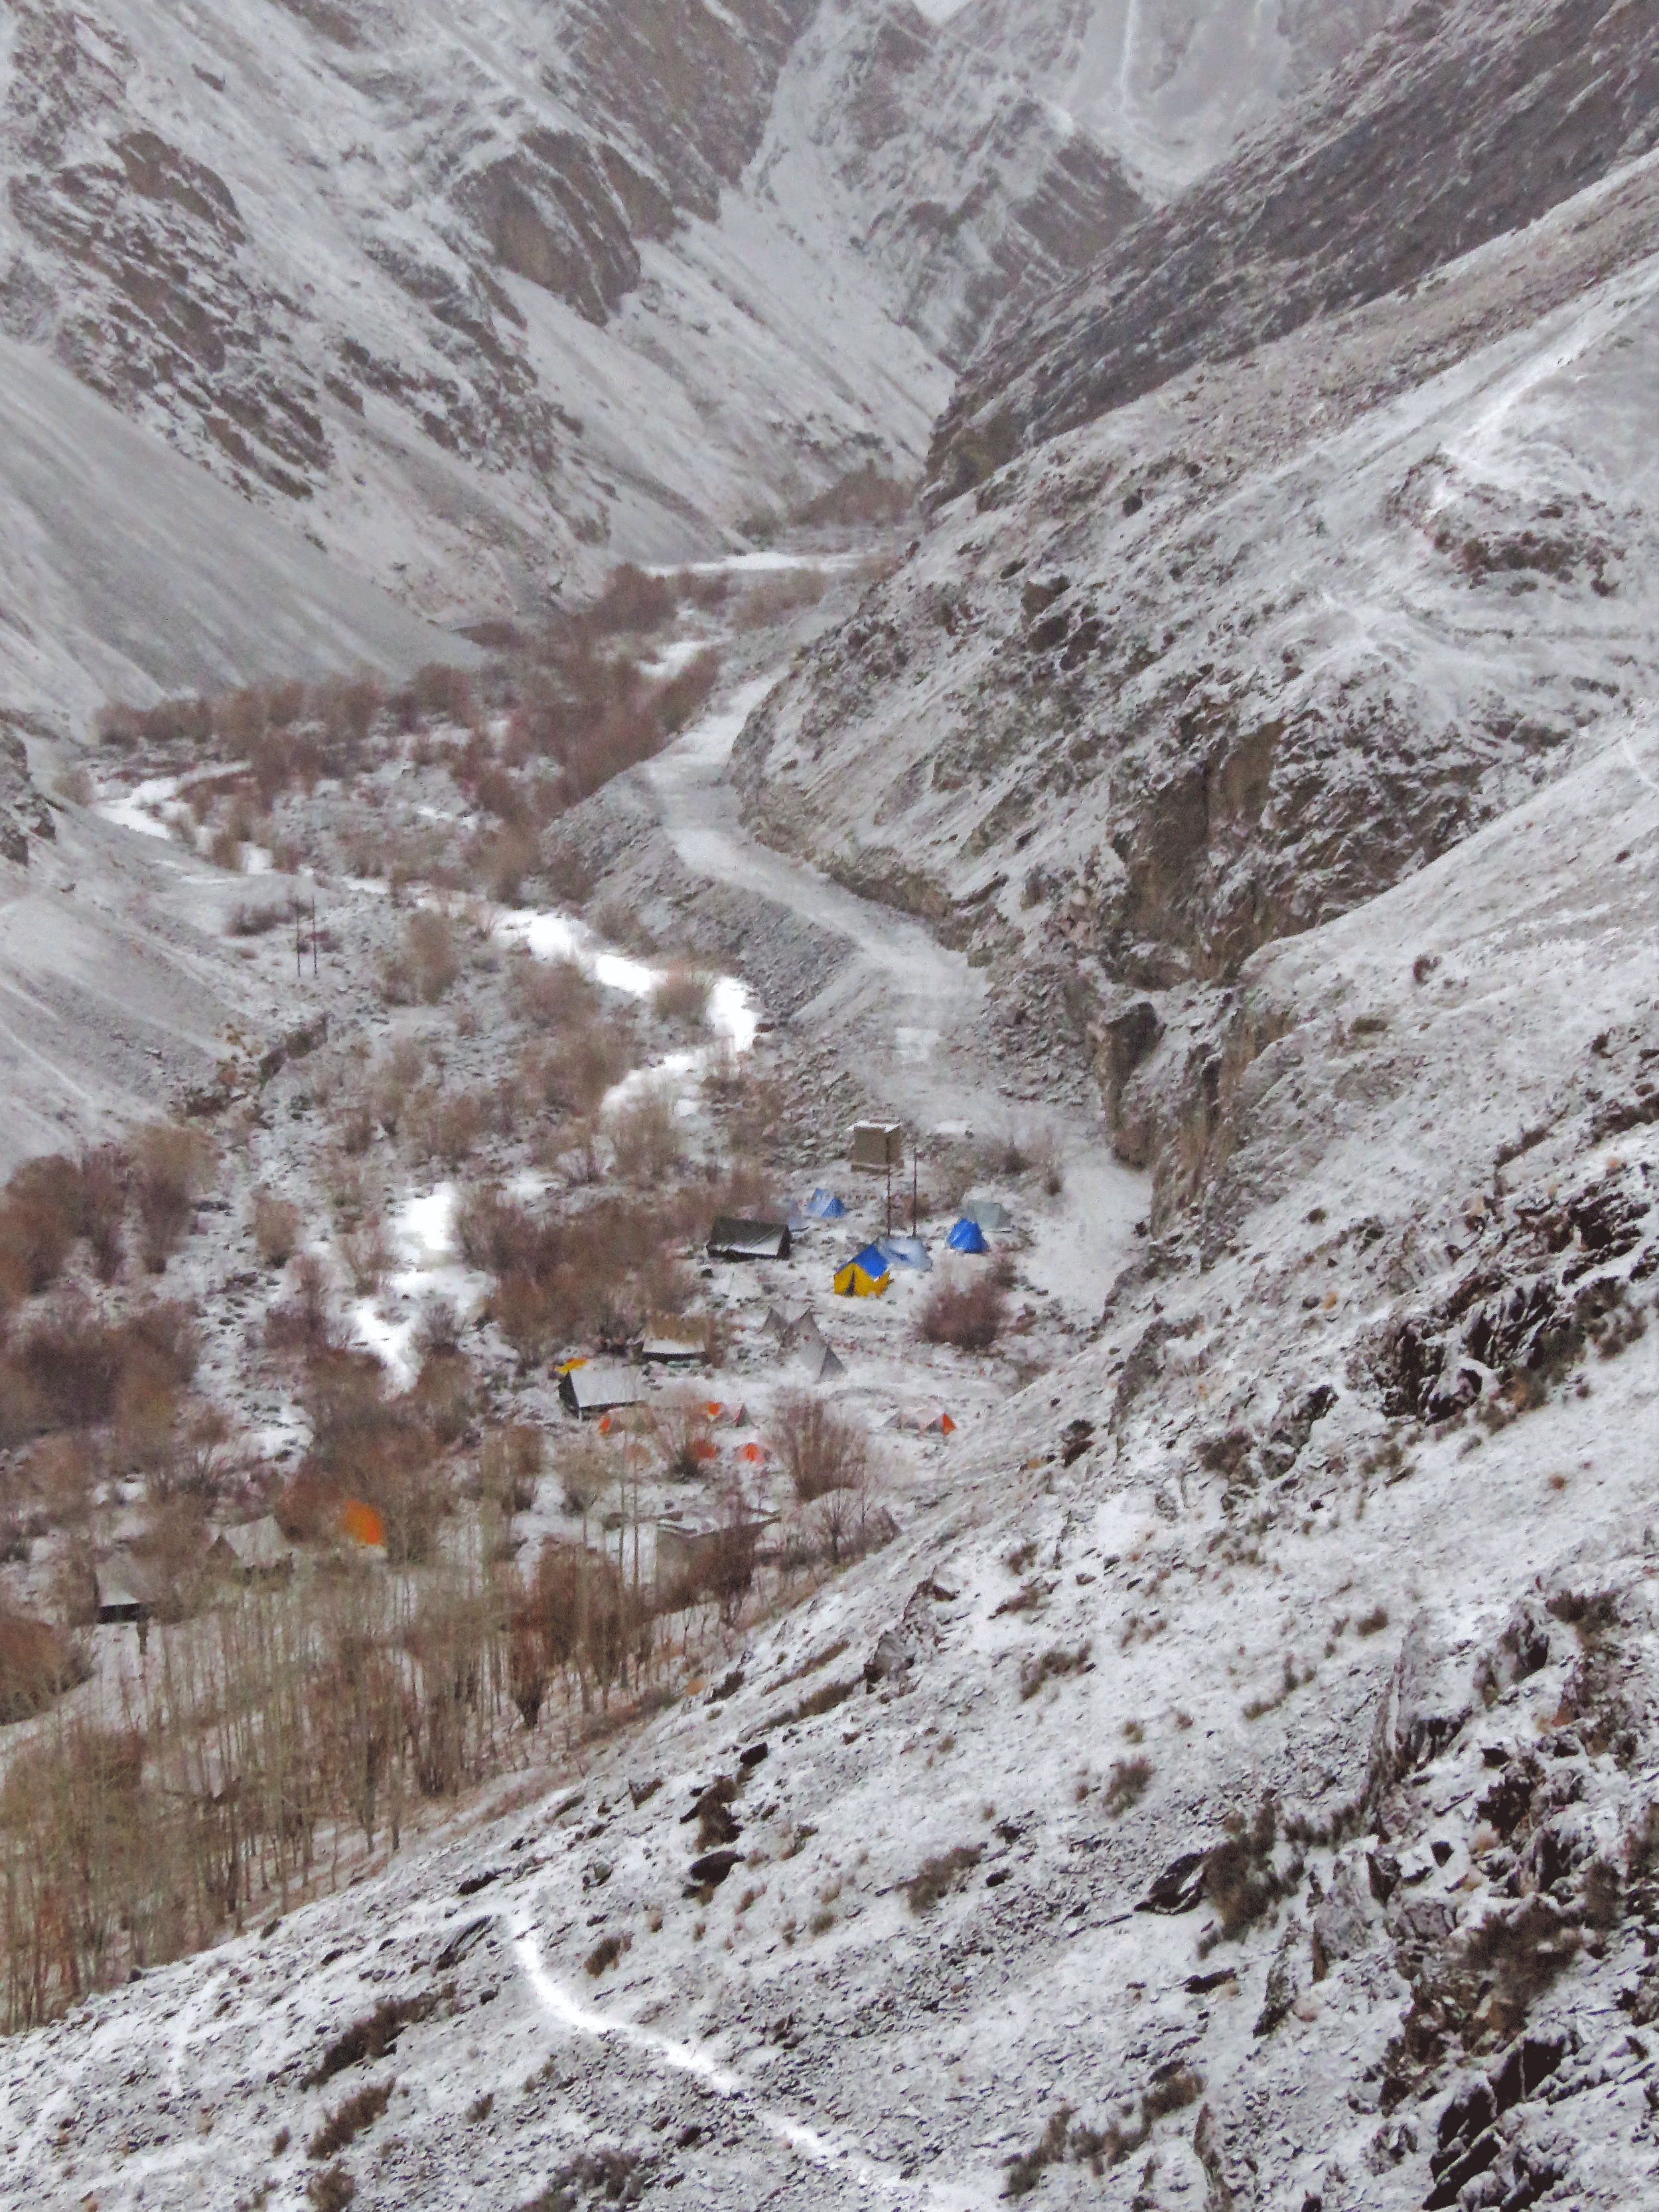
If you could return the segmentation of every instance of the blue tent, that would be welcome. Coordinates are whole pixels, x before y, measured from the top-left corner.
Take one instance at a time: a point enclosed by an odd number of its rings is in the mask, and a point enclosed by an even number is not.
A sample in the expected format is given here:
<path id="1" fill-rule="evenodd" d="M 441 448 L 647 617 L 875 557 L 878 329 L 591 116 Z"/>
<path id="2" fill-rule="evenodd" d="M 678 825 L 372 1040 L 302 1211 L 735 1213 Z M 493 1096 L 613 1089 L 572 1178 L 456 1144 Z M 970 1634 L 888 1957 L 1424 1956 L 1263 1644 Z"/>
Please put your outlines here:
<path id="1" fill-rule="evenodd" d="M 878 1249 L 891 1265 L 925 1272 L 931 1271 L 932 1261 L 921 1238 L 910 1236 L 896 1235 L 878 1240 Z"/>
<path id="2" fill-rule="evenodd" d="M 820 1187 L 815 1189 L 805 1209 L 807 1217 L 817 1219 L 833 1219 L 843 1218 L 847 1210 L 843 1202 L 832 1192 Z"/>
<path id="3" fill-rule="evenodd" d="M 978 1223 L 963 1217 L 956 1222 L 946 1240 L 947 1249 L 956 1253 L 986 1254 L 990 1249 Z"/>

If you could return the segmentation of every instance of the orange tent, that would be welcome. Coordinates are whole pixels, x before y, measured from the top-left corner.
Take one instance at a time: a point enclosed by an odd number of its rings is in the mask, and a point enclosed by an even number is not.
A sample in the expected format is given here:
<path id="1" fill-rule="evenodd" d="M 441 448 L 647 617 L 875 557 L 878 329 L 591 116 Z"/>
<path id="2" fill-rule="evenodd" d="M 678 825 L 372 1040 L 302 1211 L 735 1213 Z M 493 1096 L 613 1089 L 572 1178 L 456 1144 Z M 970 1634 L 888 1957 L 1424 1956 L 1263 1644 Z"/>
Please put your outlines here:
<path id="1" fill-rule="evenodd" d="M 369 1547 L 384 1548 L 386 1536 L 383 1517 L 375 1507 L 359 1500 L 348 1499 L 343 1507 L 341 1516 L 341 1534 L 360 1545 Z"/>

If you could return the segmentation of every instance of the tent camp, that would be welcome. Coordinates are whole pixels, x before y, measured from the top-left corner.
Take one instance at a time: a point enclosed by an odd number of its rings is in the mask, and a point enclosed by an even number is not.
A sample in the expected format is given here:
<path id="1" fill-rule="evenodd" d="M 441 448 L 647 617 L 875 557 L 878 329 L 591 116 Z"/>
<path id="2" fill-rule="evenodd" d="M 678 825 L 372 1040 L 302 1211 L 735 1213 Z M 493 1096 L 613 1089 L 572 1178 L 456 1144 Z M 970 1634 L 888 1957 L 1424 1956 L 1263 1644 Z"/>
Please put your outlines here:
<path id="1" fill-rule="evenodd" d="M 989 1249 L 979 1224 L 964 1215 L 956 1222 L 946 1240 L 947 1249 L 957 1254 L 987 1254 Z"/>
<path id="2" fill-rule="evenodd" d="M 791 1250 L 791 1232 L 787 1224 L 730 1217 L 720 1217 L 714 1221 L 706 1248 L 710 1257 L 731 1260 L 767 1260 L 788 1259 Z"/>
<path id="3" fill-rule="evenodd" d="M 878 1247 L 873 1243 L 865 1247 L 837 1271 L 834 1278 L 834 1290 L 838 1296 L 870 1297 L 882 1294 L 890 1286 L 891 1276 L 888 1261 Z"/>
<path id="4" fill-rule="evenodd" d="M 981 1229 L 993 1231 L 1005 1230 L 1009 1225 L 1011 1216 L 1006 1207 L 996 1200 L 971 1194 L 963 1200 L 961 1211 L 963 1218 L 976 1223 Z"/>
<path id="5" fill-rule="evenodd" d="M 878 1249 L 891 1266 L 900 1266 L 921 1272 L 931 1271 L 933 1262 L 923 1243 L 916 1237 L 898 1235 L 878 1239 Z"/>
<path id="6" fill-rule="evenodd" d="M 850 1159 L 855 1169 L 883 1170 L 902 1164 L 902 1127 L 900 1123 L 860 1122 L 853 1126 Z"/>
<path id="7" fill-rule="evenodd" d="M 835 1219 L 843 1218 L 847 1211 L 845 1204 L 836 1194 L 820 1186 L 814 1190 L 805 1208 L 805 1214 L 812 1219 Z"/>
<path id="8" fill-rule="evenodd" d="M 586 1362 L 568 1370 L 560 1379 L 559 1394 L 567 1409 L 584 1419 L 641 1403 L 645 1394 L 636 1373 L 620 1365 Z"/>

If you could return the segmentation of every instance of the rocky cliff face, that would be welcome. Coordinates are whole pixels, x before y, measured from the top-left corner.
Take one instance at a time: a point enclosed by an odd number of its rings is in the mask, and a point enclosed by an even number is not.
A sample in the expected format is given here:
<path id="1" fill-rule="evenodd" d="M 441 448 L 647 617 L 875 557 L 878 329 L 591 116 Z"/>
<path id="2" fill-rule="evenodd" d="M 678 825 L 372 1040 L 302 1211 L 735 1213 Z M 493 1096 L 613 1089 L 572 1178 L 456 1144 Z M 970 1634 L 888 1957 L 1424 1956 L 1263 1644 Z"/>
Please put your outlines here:
<path id="1" fill-rule="evenodd" d="M 1026 449 L 950 504 L 908 563 L 754 720 L 738 753 L 754 820 L 867 892 L 922 911 L 990 967 L 1034 1068 L 1053 1034 L 1016 1012 L 1033 960 L 1054 956 L 1093 993 L 1097 1072 L 1126 1155 L 1156 1165 L 1188 1111 L 1137 1093 L 1130 1079 L 1166 1029 L 1218 1068 L 1231 1032 L 1215 1010 L 1257 949 L 1361 905 L 1554 775 L 1592 732 L 1638 708 L 1659 679 L 1659 488 L 1641 424 L 1659 363 L 1659 157 L 1630 161 L 1536 221 L 1351 312 L 1311 314 L 1321 252 L 1287 259 L 1280 295 L 1309 318 L 1277 341 L 1184 374 Z M 1577 63 L 1564 44 L 1530 110 L 1511 87 L 1492 113 L 1464 116 L 1470 145 L 1524 126 L 1528 143 L 1575 145 L 1580 168 L 1607 168 L 1607 138 L 1640 138 L 1648 56 L 1638 40 L 1603 52 L 1595 100 L 1624 101 L 1605 131 L 1576 129 Z M 1016 378 L 1007 407 L 1033 406 L 1030 435 L 1073 419 L 1066 381 L 1086 350 L 1066 337 Z M 1271 257 L 1243 241 L 1229 284 L 1267 309 Z M 1377 230 L 1368 268 L 1410 252 L 1415 198 L 1401 189 L 1405 234 Z M 1196 225 L 1211 186 L 1132 234 Z M 980 417 L 963 402 L 939 448 L 948 466 Z M 1415 174 L 1421 138 L 1395 130 L 1391 158 Z M 1535 164 L 1509 172 L 1516 191 L 1543 190 Z M 996 349 L 969 372 L 970 392 L 993 378 Z M 1159 375 L 1151 349 L 1127 386 Z M 1221 234 L 1203 247 L 1220 269 L 1230 252 Z M 1272 1037 L 1239 1038 L 1246 1061 Z"/>

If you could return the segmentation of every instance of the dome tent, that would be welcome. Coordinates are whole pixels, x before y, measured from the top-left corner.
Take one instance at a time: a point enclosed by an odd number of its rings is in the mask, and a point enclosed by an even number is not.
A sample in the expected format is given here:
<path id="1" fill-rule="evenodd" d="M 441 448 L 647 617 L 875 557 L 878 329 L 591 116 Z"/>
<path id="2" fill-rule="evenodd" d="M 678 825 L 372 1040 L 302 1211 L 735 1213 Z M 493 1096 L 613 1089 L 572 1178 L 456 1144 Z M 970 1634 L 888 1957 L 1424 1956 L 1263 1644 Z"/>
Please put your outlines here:
<path id="1" fill-rule="evenodd" d="M 880 1295 L 890 1286 L 891 1277 L 887 1261 L 878 1246 L 873 1243 L 866 1246 L 836 1272 L 833 1286 L 837 1295 L 866 1297 Z"/>
<path id="2" fill-rule="evenodd" d="M 989 1248 L 981 1229 L 976 1222 L 964 1217 L 956 1222 L 946 1240 L 947 1249 L 958 1254 L 988 1254 Z"/>

